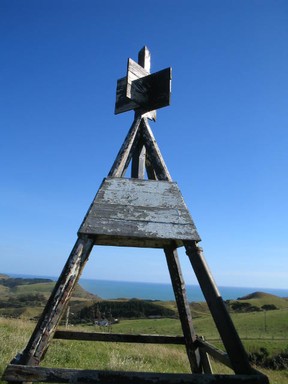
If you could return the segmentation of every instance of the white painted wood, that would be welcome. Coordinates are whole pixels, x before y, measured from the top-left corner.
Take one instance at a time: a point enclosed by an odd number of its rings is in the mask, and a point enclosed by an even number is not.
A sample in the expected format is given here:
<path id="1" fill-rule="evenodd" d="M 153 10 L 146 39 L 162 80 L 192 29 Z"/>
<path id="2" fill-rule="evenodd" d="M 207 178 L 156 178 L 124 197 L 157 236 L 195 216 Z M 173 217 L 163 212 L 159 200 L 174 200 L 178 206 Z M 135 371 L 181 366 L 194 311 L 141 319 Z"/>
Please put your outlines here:
<path id="1" fill-rule="evenodd" d="M 176 183 L 166 181 L 162 181 L 116 178 L 105 179 L 96 196 L 84 221 L 79 230 L 79 234 L 98 235 L 107 235 L 113 243 L 113 237 L 126 237 L 130 246 L 130 238 L 174 240 L 192 240 L 199 241 L 200 239 L 195 226 Z"/>

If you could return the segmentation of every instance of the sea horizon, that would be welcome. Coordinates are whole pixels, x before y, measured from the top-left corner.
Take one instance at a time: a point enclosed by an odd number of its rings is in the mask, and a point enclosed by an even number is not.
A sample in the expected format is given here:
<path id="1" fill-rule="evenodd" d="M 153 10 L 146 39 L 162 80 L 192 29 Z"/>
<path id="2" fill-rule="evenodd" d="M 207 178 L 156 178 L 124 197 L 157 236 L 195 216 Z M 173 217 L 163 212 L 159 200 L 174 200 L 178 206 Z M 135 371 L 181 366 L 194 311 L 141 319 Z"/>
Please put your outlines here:
<path id="1" fill-rule="evenodd" d="M 175 299 L 171 283 L 144 282 L 124 281 L 101 279 L 80 278 L 79 283 L 85 290 L 99 297 L 99 298 L 108 300 L 124 298 L 129 299 L 135 298 L 135 299 L 167 301 L 174 301 Z M 262 292 L 285 298 L 288 298 L 288 289 L 257 287 L 247 287 L 225 286 L 219 286 L 217 287 L 221 295 L 224 300 L 234 300 L 255 292 Z M 194 301 L 194 302 L 205 301 L 201 288 L 195 284 L 186 284 L 186 293 L 189 302 Z M 25 274 L 2 273 L 11 277 L 20 278 L 37 278 L 50 279 L 54 281 L 58 281 L 58 277 L 52 276 L 45 276 Z"/>

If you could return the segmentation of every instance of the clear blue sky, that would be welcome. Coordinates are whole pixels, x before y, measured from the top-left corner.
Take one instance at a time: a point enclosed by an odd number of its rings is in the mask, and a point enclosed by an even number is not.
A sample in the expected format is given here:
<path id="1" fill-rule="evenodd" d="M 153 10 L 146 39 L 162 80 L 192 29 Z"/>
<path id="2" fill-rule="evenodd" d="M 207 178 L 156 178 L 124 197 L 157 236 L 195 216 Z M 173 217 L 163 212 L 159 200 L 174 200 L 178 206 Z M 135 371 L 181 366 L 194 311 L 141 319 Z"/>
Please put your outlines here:
<path id="1" fill-rule="evenodd" d="M 0 150 L 1 172 L 0 207 L 0 272 L 58 276 L 74 244 L 79 226 L 102 180 L 108 173 L 133 119 L 133 112 L 114 116 L 116 80 L 125 75 L 127 57 L 137 60 L 138 50 L 147 45 L 152 53 L 152 72 L 171 66 L 173 70 L 171 106 L 158 111 L 158 121 L 151 126 L 172 177 L 178 184 L 198 229 L 207 261 L 218 285 L 281 288 L 288 288 L 288 130 L 288 2 L 284 0 L 238 0 L 137 1 L 2 0 L 0 4 L 0 121 L 1 131 Z M 95 247 L 82 276 L 90 278 L 141 281 L 170 281 L 162 251 L 104 247 Z M 194 284 L 196 280 L 182 249 L 180 253 L 186 282 Z"/>

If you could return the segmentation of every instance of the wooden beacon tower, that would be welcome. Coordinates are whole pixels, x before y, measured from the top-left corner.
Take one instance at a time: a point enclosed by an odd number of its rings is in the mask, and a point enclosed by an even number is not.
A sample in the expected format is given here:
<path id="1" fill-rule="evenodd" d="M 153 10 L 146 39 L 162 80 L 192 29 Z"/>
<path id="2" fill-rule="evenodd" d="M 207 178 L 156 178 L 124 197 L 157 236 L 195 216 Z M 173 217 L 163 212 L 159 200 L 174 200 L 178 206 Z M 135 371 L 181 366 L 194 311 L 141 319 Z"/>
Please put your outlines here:
<path id="1" fill-rule="evenodd" d="M 4 372 L 3 379 L 9 382 L 32 382 L 122 384 L 196 384 L 268 383 L 268 378 L 251 367 L 244 349 L 205 261 L 202 251 L 197 244 L 200 238 L 177 185 L 171 178 L 148 123 L 148 119 L 156 119 L 156 109 L 170 104 L 171 68 L 150 75 L 150 53 L 145 46 L 139 53 L 138 64 L 129 58 L 126 78 L 118 79 L 115 114 L 130 110 L 135 110 L 135 119 L 108 175 L 104 180 L 82 223 L 78 232 L 78 238 L 39 321 L 24 351 L 13 359 Z M 57 330 L 58 325 L 68 303 L 76 283 L 94 245 L 162 248 L 165 254 L 184 336 L 178 337 L 155 335 L 137 335 L 90 333 Z M 71 339 L 93 341 L 181 344 L 185 345 L 192 374 L 173 374 L 48 368 L 39 366 L 53 338 Z M 226 350 L 225 354 L 196 335 L 193 325 L 180 265 L 176 248 L 184 246 Z M 213 375 L 208 355 L 218 360 L 232 369 L 235 374 L 227 375 Z M 131 161 L 131 178 L 124 178 L 125 173 Z"/>

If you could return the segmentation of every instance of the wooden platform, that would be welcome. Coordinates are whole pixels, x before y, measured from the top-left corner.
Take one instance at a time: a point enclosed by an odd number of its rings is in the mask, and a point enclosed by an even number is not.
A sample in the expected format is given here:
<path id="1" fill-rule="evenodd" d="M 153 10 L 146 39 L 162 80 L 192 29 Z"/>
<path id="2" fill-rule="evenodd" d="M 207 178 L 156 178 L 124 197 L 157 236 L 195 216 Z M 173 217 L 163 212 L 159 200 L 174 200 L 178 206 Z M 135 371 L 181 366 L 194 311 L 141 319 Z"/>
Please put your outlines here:
<path id="1" fill-rule="evenodd" d="M 174 242 L 179 246 L 183 246 L 183 241 L 190 240 L 201 241 L 198 233 L 178 187 L 176 182 L 117 178 L 105 178 L 78 232 L 79 236 L 84 235 L 92 236 L 96 244 L 107 245 L 116 245 L 135 246 L 161 248 Z"/>

